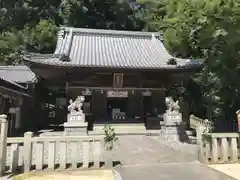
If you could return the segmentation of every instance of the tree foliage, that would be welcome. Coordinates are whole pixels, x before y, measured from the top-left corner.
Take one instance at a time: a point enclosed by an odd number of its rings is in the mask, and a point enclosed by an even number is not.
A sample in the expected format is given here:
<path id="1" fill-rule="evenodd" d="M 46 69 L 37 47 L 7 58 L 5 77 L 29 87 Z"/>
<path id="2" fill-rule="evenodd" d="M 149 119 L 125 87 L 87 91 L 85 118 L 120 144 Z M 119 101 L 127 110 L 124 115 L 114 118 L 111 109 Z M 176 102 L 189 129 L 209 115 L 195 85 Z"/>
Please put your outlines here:
<path id="1" fill-rule="evenodd" d="M 195 78 L 195 82 L 200 86 L 205 106 L 209 112 L 207 114 L 208 118 L 215 120 L 220 119 L 224 120 L 229 119 L 234 119 L 236 109 L 239 109 L 240 95 L 240 80 L 239 82 L 240 72 L 239 68 L 240 63 L 239 58 L 240 46 L 240 1 L 236 0 L 231 0 L 227 1 L 223 0 L 172 0 L 170 1 L 162 1 L 163 8 L 150 8 L 147 14 L 148 22 L 147 26 L 156 31 L 162 31 L 164 35 L 164 41 L 166 46 L 174 55 L 186 58 L 187 57 L 201 59 L 204 61 L 203 68 Z"/>
<path id="2" fill-rule="evenodd" d="M 145 23 L 135 15 L 136 11 L 131 7 L 128 1 L 124 0 L 0 0 L 0 39 L 1 45 L 0 50 L 1 56 L 0 61 L 9 64 L 17 64 L 21 62 L 22 52 L 27 51 L 38 53 L 51 53 L 55 47 L 57 27 L 61 25 L 65 26 L 87 28 L 115 29 L 128 30 L 141 30 Z"/>

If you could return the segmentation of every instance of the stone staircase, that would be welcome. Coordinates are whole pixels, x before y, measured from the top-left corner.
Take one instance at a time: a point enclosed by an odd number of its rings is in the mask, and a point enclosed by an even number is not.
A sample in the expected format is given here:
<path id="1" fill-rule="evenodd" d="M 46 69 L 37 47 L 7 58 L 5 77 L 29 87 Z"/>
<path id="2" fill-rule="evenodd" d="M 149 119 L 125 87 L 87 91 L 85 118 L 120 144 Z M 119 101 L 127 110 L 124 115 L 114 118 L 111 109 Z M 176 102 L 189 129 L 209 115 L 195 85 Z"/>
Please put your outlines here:
<path id="1" fill-rule="evenodd" d="M 175 139 L 168 139 L 164 138 L 161 133 L 161 129 L 152 130 L 147 130 L 144 123 L 135 123 L 137 124 L 131 123 L 127 123 L 123 124 L 110 124 L 115 130 L 115 131 L 118 136 L 121 135 L 145 135 L 149 137 L 149 138 L 157 141 L 162 144 L 171 148 L 177 151 L 183 152 L 197 157 L 198 149 L 198 145 L 197 147 L 196 140 L 195 131 L 193 130 L 187 130 L 186 133 L 188 135 L 189 141 L 183 142 L 180 141 Z M 104 124 L 96 124 L 98 125 L 94 125 L 94 127 L 93 131 L 88 131 L 89 135 L 104 135 Z"/>
<path id="2" fill-rule="evenodd" d="M 114 128 L 117 135 L 136 135 L 147 134 L 147 131 L 144 123 L 120 123 L 118 124 L 108 124 L 110 125 Z M 104 124 L 95 124 L 93 130 L 88 132 L 91 135 L 103 135 L 104 133 Z"/>
<path id="3" fill-rule="evenodd" d="M 108 124 L 110 125 L 114 128 L 117 135 L 141 135 L 154 136 L 158 136 L 161 138 L 162 138 L 161 129 L 146 129 L 146 127 L 144 123 L 120 123 L 116 124 L 112 123 L 114 124 Z M 95 124 L 93 130 L 88 132 L 90 136 L 91 135 L 104 135 L 104 124 Z M 187 130 L 187 132 L 186 132 L 191 142 L 194 142 L 196 139 L 194 130 Z"/>

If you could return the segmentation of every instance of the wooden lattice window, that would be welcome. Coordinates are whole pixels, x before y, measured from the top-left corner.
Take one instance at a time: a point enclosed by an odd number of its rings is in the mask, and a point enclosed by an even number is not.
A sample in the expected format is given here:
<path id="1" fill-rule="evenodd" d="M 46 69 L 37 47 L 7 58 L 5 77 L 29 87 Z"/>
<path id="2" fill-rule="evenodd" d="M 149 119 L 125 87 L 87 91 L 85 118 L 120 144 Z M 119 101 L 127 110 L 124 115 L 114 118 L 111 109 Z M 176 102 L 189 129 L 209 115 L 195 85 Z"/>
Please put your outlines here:
<path id="1" fill-rule="evenodd" d="M 116 88 L 122 88 L 123 86 L 123 74 L 118 73 L 114 73 L 113 78 L 113 87 Z"/>

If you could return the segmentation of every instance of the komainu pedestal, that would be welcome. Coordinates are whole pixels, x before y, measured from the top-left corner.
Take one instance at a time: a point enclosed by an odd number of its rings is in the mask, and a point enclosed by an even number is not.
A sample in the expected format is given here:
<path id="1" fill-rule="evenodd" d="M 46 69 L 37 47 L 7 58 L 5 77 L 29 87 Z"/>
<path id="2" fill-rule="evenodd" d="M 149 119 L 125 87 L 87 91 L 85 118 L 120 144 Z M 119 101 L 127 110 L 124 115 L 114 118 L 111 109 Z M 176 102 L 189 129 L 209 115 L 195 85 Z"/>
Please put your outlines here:
<path id="1" fill-rule="evenodd" d="M 164 121 L 164 125 L 167 126 L 175 126 L 179 125 L 182 121 L 182 114 L 178 112 L 170 112 L 166 111 L 168 112 L 164 113 L 163 119 Z"/>
<path id="2" fill-rule="evenodd" d="M 85 115 L 82 110 L 82 106 L 85 99 L 84 96 L 78 96 L 76 100 L 74 102 L 71 100 L 70 99 L 70 104 L 68 107 L 68 109 L 70 112 L 67 117 L 67 122 L 64 123 L 64 135 L 87 135 L 87 130 L 88 124 L 89 123 L 85 122 Z"/>
<path id="3" fill-rule="evenodd" d="M 169 140 L 179 140 L 179 134 L 180 126 L 182 122 L 182 117 L 181 113 L 177 113 L 167 112 L 164 115 L 164 125 L 162 129 L 162 133 L 164 137 L 164 139 Z"/>
<path id="4" fill-rule="evenodd" d="M 182 122 L 182 115 L 179 111 L 180 108 L 178 104 L 178 101 L 174 102 L 172 98 L 171 97 L 167 97 L 165 101 L 167 106 L 166 114 L 165 112 L 163 117 L 164 121 L 164 125 L 161 131 L 162 131 L 162 135 L 163 135 L 165 139 L 172 140 L 178 140 L 179 138 L 179 132 L 180 126 Z"/>

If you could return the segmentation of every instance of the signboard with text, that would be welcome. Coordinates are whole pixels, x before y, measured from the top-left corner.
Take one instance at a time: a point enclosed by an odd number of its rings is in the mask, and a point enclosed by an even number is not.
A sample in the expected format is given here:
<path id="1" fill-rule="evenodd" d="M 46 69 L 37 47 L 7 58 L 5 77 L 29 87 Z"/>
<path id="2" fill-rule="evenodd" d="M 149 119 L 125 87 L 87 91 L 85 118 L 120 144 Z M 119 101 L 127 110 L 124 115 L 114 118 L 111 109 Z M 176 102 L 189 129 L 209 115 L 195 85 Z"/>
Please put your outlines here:
<path id="1" fill-rule="evenodd" d="M 107 91 L 107 97 L 111 97 L 124 98 L 128 97 L 128 92 L 126 91 Z"/>

